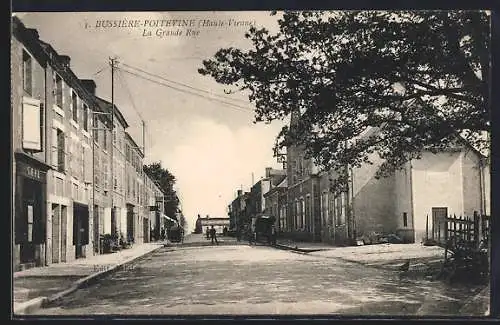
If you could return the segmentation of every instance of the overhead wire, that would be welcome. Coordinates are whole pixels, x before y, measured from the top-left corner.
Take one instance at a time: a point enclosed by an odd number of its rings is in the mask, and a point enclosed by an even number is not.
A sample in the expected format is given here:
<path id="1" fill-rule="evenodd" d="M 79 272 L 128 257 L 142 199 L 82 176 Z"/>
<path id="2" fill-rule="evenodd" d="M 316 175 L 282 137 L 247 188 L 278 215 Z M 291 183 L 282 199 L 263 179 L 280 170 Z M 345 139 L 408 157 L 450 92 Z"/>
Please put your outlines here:
<path id="1" fill-rule="evenodd" d="M 202 94 L 190 91 L 167 84 L 167 83 L 152 79 L 145 76 L 129 70 L 119 67 L 118 69 L 126 73 L 137 77 L 151 82 L 165 87 L 185 93 L 197 96 L 206 99 L 213 101 L 219 102 L 224 104 L 231 108 L 241 110 L 239 111 L 254 112 L 254 110 L 248 107 L 241 106 L 237 104 L 229 102 L 216 98 L 212 98 Z"/>
<path id="2" fill-rule="evenodd" d="M 248 102 L 237 98 L 230 98 L 226 96 L 215 93 L 199 88 L 192 86 L 176 81 L 167 78 L 154 73 L 148 72 L 140 68 L 135 67 L 124 63 L 122 63 L 122 65 L 127 67 L 141 72 L 150 76 L 158 78 L 171 83 L 186 87 L 187 88 L 191 89 L 205 93 L 215 96 L 223 98 L 223 99 L 236 101 L 248 104 Z"/>

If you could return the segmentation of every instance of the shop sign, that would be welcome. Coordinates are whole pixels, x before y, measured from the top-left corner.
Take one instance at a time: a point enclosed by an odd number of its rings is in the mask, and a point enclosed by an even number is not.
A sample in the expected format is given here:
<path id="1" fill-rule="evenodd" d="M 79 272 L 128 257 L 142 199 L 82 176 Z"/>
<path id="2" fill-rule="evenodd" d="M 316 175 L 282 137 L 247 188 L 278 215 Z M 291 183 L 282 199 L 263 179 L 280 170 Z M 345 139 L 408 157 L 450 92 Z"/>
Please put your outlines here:
<path id="1" fill-rule="evenodd" d="M 17 170 L 21 173 L 20 174 L 24 176 L 41 182 L 45 182 L 46 180 L 46 172 L 32 166 L 25 164 L 21 162 L 18 162 L 20 168 Z"/>

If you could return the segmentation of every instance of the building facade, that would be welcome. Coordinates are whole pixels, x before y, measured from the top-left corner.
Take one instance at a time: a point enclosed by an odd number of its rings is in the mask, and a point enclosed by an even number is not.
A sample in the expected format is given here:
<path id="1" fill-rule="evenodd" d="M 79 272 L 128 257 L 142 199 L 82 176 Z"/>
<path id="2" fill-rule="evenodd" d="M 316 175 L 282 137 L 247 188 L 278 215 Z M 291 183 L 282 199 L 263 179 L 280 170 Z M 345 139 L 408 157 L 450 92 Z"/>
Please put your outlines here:
<path id="1" fill-rule="evenodd" d="M 12 255 L 14 265 L 16 270 L 28 267 L 44 265 L 47 259 L 46 251 L 47 239 L 47 217 L 48 173 L 52 169 L 49 161 L 50 147 L 46 142 L 50 128 L 47 128 L 47 110 L 45 77 L 49 58 L 38 42 L 38 33 L 34 30 L 25 28 L 19 20 L 13 20 L 13 36 L 11 42 L 11 101 L 12 131 L 11 144 L 13 151 L 11 162 L 12 167 L 11 178 L 13 189 L 11 198 L 12 202 L 13 238 L 14 242 Z"/>
<path id="2" fill-rule="evenodd" d="M 95 254 L 101 253 L 101 239 L 104 234 L 128 234 L 137 244 L 150 240 L 150 215 L 163 212 L 163 204 L 158 205 L 157 197 L 163 197 L 161 190 L 143 172 L 143 153 L 125 131 L 128 125 L 118 108 L 112 109 L 111 103 L 95 96 L 96 84 L 91 80 L 81 80 L 72 71 L 69 57 L 58 53 L 51 45 L 41 40 L 36 30 L 27 28 L 17 17 L 13 17 L 12 24 L 11 57 L 12 149 L 12 172 L 13 264 L 17 270 L 29 267 L 65 262 Z"/>

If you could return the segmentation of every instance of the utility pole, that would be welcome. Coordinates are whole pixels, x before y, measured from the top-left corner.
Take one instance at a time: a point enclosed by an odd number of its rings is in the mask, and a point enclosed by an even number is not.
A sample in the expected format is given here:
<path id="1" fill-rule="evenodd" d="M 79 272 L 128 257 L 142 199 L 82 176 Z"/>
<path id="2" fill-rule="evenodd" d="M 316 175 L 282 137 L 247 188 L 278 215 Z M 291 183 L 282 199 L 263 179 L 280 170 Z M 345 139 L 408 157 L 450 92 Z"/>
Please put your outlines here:
<path id="1" fill-rule="evenodd" d="M 111 142 L 110 161 L 111 183 L 111 187 L 110 191 L 111 195 L 111 216 L 112 220 L 115 219 L 113 224 L 115 229 L 112 229 L 112 234 L 116 232 L 116 225 L 117 223 L 115 210 L 114 203 L 114 156 L 113 158 L 114 152 L 114 135 L 115 137 L 114 128 L 114 106 L 115 108 L 114 101 L 114 73 L 116 61 L 116 58 L 110 58 L 111 72 Z"/>

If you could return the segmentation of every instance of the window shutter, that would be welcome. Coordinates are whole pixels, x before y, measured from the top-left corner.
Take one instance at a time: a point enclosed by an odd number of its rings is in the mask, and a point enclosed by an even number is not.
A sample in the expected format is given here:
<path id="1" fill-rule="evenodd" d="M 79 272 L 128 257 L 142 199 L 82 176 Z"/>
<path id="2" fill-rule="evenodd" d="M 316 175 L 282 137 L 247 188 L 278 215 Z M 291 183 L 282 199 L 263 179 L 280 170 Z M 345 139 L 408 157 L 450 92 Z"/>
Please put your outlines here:
<path id="1" fill-rule="evenodd" d="M 22 128 L 23 132 L 23 148 L 28 150 L 41 151 L 42 147 L 40 127 L 41 117 L 40 101 L 35 99 L 27 98 L 23 98 L 23 124 Z"/>
<path id="2" fill-rule="evenodd" d="M 64 145 L 64 153 L 63 151 L 64 159 L 64 170 L 65 172 L 69 172 L 70 170 L 71 159 L 70 146 L 70 142 L 73 140 L 66 134 L 64 134 L 64 140 L 65 138 Z"/>
<path id="3" fill-rule="evenodd" d="M 58 163 L 58 157 L 57 138 L 57 130 L 56 128 L 52 128 L 51 131 L 51 150 L 50 148 L 51 156 L 50 154 L 51 160 L 51 166 L 57 169 Z"/>

